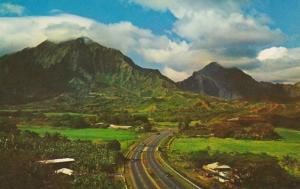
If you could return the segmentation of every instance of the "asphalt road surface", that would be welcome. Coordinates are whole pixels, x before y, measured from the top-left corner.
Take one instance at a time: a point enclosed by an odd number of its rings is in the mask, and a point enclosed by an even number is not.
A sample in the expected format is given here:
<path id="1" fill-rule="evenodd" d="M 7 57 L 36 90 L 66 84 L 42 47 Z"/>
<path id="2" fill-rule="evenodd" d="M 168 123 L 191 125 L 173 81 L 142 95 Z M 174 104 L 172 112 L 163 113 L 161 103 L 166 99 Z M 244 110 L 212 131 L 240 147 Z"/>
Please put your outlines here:
<path id="1" fill-rule="evenodd" d="M 193 189 L 191 188 L 201 189 L 201 188 L 177 172 L 165 163 L 161 163 L 158 159 L 158 148 L 161 141 L 173 134 L 169 131 L 164 131 L 159 134 L 155 134 L 151 136 L 139 144 L 138 144 L 129 157 L 131 159 L 128 167 L 129 169 L 129 178 L 131 182 L 131 187 L 138 189 L 186 189 L 184 188 Z"/>

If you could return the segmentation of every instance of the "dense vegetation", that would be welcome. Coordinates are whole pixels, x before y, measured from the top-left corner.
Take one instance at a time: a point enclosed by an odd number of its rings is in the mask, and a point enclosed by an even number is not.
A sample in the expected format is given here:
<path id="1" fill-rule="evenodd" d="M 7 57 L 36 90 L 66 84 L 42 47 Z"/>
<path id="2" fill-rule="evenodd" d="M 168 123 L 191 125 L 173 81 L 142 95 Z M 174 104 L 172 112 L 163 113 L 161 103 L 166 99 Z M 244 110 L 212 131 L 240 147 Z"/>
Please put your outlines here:
<path id="1" fill-rule="evenodd" d="M 274 128 L 271 124 L 261 123 L 254 124 L 247 126 L 242 126 L 238 124 L 229 123 L 223 123 L 221 124 L 217 124 L 213 125 L 212 132 L 216 137 L 222 138 L 226 138 L 247 139 L 266 140 L 275 139 L 279 139 L 279 135 L 275 132 Z"/>
<path id="2" fill-rule="evenodd" d="M 27 131 L 23 132 L 19 131 L 14 124 L 7 120 L 1 122 L 0 127 L 0 178 L 0 184 L 2 189 L 25 188 L 100 188 L 122 188 L 122 183 L 111 178 L 110 175 L 113 175 L 119 166 L 123 164 L 124 158 L 120 151 L 120 143 L 116 141 L 109 142 L 108 144 L 97 144 L 87 141 L 76 140 L 72 141 L 57 134 L 46 134 L 42 137 L 32 132 Z M 75 162 L 70 166 L 74 171 L 74 176 L 70 177 L 54 174 L 54 170 L 36 163 L 39 160 L 58 158 L 67 158 L 75 158 Z"/>
<path id="3" fill-rule="evenodd" d="M 278 163 L 276 159 L 270 156 L 266 155 L 244 154 L 216 153 L 210 154 L 206 151 L 199 151 L 191 154 L 187 156 L 188 161 L 192 162 L 193 166 L 197 168 L 201 168 L 204 165 L 214 162 L 220 162 L 224 164 L 229 165 L 236 171 L 241 180 L 240 184 L 243 188 L 268 189 L 285 189 L 289 188 L 291 189 L 295 189 L 300 185 L 300 181 L 293 177 L 288 174 Z"/>
<path id="4" fill-rule="evenodd" d="M 143 133 L 138 133 L 131 130 L 106 129 L 98 128 L 91 128 L 79 129 L 55 127 L 43 126 L 22 125 L 18 127 L 18 128 L 23 131 L 27 131 L 26 130 L 34 132 L 40 135 L 40 136 L 44 136 L 48 133 L 53 134 L 58 133 L 61 135 L 66 137 L 71 140 L 88 140 L 94 142 L 100 143 L 107 142 L 113 140 L 117 140 L 121 143 L 122 147 L 122 150 L 126 150 L 133 143 L 137 140 L 139 136 L 143 135 Z"/>
<path id="5" fill-rule="evenodd" d="M 267 188 L 294 187 L 295 180 L 286 173 L 284 168 L 294 175 L 299 175 L 300 151 L 300 137 L 299 132 L 283 129 L 274 129 L 274 127 L 283 127 L 299 129 L 299 113 L 300 103 L 295 99 L 288 101 L 283 99 L 286 104 L 260 103 L 252 103 L 238 100 L 228 101 L 189 92 L 180 91 L 172 81 L 162 75 L 156 70 L 145 69 L 136 65 L 118 50 L 104 47 L 86 38 L 56 43 L 46 41 L 34 48 L 28 48 L 16 53 L 0 57 L 0 117 L 6 118 L 0 122 L 0 188 L 59 188 L 118 188 L 122 185 L 110 177 L 123 162 L 123 156 L 119 151 L 124 148 L 124 142 L 135 140 L 138 135 L 131 131 L 119 131 L 106 129 L 110 124 L 131 125 L 134 131 L 151 131 L 154 126 L 169 127 L 178 126 L 180 134 L 192 138 L 177 138 L 171 148 L 175 158 L 182 158 L 183 162 L 187 161 L 192 162 L 192 167 L 198 167 L 210 161 L 221 161 L 229 164 L 240 171 L 245 186 L 252 188 L 262 187 Z M 212 64 L 204 70 L 211 78 L 204 78 L 202 85 L 212 86 L 216 84 L 212 80 L 222 85 L 212 89 L 213 94 L 197 90 L 214 96 L 222 94 L 225 99 L 235 99 L 235 97 L 244 97 L 255 100 L 278 94 L 285 96 L 285 91 L 280 90 L 282 86 L 257 82 L 237 69 L 225 69 L 216 64 Z M 70 157 L 77 159 L 71 168 L 75 171 L 74 177 L 63 177 L 36 163 L 38 159 Z M 236 118 L 244 115 L 257 115 L 267 118 L 267 122 L 248 125 L 225 122 L 231 118 Z M 264 180 L 263 170 L 268 174 Z M 20 126 L 21 131 L 16 128 L 16 123 Z M 263 151 L 269 155 L 260 155 Z M 209 138 L 212 134 L 217 137 Z M 187 84 L 194 86 L 194 82 Z"/>
<path id="6" fill-rule="evenodd" d="M 274 188 L 296 188 L 299 184 L 300 172 L 300 151 L 295 149 L 300 149 L 300 132 L 295 130 L 281 128 L 277 128 L 276 131 L 280 136 L 280 140 L 272 140 L 266 141 L 243 139 L 245 140 L 226 138 L 227 139 L 212 137 L 181 137 L 175 138 L 172 143 L 168 155 L 170 161 L 179 168 L 189 172 L 189 169 L 200 169 L 202 165 L 218 161 L 224 164 L 227 164 L 237 169 L 240 174 L 244 174 L 243 185 L 249 188 L 259 188 L 258 186 L 265 188 L 271 188 L 278 185 L 279 186 Z M 248 172 L 248 177 L 244 175 Z M 293 183 L 297 183 L 298 185 L 294 185 Z"/>
<path id="7" fill-rule="evenodd" d="M 276 126 L 280 126 L 288 128 L 297 129 L 295 130 L 300 130 L 300 125 L 299 127 L 300 120 L 300 116 L 299 112 L 298 112 L 291 115 L 279 115 L 281 114 L 270 115 L 269 118 L 271 123 Z"/>
<path id="8" fill-rule="evenodd" d="M 274 127 L 268 123 L 261 123 L 241 124 L 237 123 L 225 122 L 225 121 L 211 125 L 202 125 L 197 123 L 191 126 L 191 122 L 187 120 L 178 124 L 178 128 L 179 134 L 192 137 L 197 136 L 213 136 L 221 138 L 247 139 L 266 140 L 279 139 L 280 137 L 275 131 Z"/>

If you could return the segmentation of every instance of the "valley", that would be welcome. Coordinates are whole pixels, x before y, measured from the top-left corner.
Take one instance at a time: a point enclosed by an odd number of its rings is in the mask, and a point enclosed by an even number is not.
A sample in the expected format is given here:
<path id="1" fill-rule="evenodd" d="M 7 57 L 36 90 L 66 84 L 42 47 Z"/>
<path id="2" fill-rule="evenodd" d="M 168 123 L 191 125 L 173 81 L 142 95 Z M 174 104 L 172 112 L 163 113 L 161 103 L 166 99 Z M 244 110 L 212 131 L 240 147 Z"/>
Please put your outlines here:
<path id="1" fill-rule="evenodd" d="M 184 81 L 177 83 L 164 76 L 157 70 L 146 69 L 136 65 L 132 60 L 117 50 L 105 47 L 87 38 L 80 38 L 58 43 L 45 41 L 38 46 L 0 57 L 0 126 L 1 162 L 7 162 L 5 168 L 1 169 L 1 183 L 5 183 L 6 188 L 15 183 L 7 181 L 23 176 L 35 183 L 36 188 L 50 188 L 61 183 L 64 188 L 185 188 L 254 188 L 271 189 L 275 187 L 296 189 L 300 182 L 300 128 L 299 123 L 300 103 L 298 89 L 298 84 L 290 85 L 257 82 L 253 78 L 237 68 L 225 68 L 217 63 L 211 63 Z M 75 163 L 68 167 L 75 171 L 72 177 L 54 174 L 54 168 L 40 167 L 36 161 L 54 158 L 75 158 Z M 226 178 L 207 173 L 203 167 L 216 162 L 230 167 L 239 179 Z M 18 172 L 17 165 L 32 172 Z M 264 180 L 260 173 L 264 169 L 268 175 Z M 51 178 L 51 183 L 43 182 Z M 7 168 L 12 170 L 8 175 Z"/>

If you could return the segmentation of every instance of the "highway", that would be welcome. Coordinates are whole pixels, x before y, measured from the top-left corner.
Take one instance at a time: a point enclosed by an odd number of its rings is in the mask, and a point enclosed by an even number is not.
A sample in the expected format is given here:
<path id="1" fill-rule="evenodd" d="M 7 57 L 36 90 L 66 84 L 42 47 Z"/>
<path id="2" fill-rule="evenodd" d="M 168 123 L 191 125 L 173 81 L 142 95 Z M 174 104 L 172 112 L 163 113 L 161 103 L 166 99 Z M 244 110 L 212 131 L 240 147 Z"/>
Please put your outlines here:
<path id="1" fill-rule="evenodd" d="M 159 154 L 158 149 L 160 142 L 168 137 L 172 134 L 170 131 L 164 131 L 159 134 L 155 134 L 149 137 L 145 140 L 137 145 L 134 150 L 130 153 L 129 158 L 131 159 L 127 167 L 129 174 L 127 175 L 130 184 L 129 187 L 135 189 L 186 189 L 184 188 L 191 189 L 195 188 L 197 189 L 201 189 L 200 187 L 193 183 L 189 180 L 176 171 L 169 165 L 164 162 L 159 161 Z"/>

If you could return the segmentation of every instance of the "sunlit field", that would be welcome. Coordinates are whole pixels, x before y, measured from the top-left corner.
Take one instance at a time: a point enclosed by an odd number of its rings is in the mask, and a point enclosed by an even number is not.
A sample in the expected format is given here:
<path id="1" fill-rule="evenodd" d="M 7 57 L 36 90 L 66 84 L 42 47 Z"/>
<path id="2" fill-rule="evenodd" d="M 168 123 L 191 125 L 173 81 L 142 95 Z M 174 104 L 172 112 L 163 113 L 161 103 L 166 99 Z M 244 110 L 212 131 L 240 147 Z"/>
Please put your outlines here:
<path id="1" fill-rule="evenodd" d="M 276 130 L 282 138 L 281 140 L 273 141 L 265 141 L 247 140 L 243 140 L 214 138 L 179 138 L 175 139 L 171 146 L 172 152 L 179 153 L 187 153 L 210 149 L 211 152 L 217 152 L 215 151 L 224 152 L 251 153 L 259 154 L 264 153 L 276 157 L 281 158 L 284 156 L 288 155 L 297 159 L 300 161 L 300 144 L 300 131 L 280 128 Z"/>
<path id="2" fill-rule="evenodd" d="M 43 135 L 46 133 L 58 133 L 70 139 L 74 140 L 78 139 L 83 140 L 91 140 L 97 142 L 103 142 L 107 141 L 116 140 L 120 141 L 121 145 L 122 145 L 122 149 L 126 149 L 132 143 L 138 139 L 139 135 L 136 133 L 132 131 L 126 130 L 106 129 L 96 128 L 76 129 L 68 128 L 59 128 L 47 126 L 40 127 L 38 126 L 23 125 L 18 127 L 23 131 L 28 130 L 40 134 L 38 135 Z"/>

